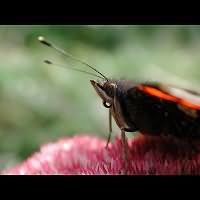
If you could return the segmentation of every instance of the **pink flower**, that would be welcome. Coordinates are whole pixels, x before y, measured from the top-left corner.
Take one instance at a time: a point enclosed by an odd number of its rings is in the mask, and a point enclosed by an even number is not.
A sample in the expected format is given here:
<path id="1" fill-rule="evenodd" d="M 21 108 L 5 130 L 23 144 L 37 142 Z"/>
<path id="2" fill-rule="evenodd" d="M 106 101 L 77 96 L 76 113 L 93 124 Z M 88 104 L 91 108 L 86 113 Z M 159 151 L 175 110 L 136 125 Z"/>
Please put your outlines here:
<path id="1" fill-rule="evenodd" d="M 109 148 L 105 150 L 106 141 L 95 137 L 87 136 L 74 136 L 76 137 L 62 139 L 54 143 L 47 144 L 41 147 L 40 152 L 34 154 L 21 164 L 11 169 L 3 171 L 2 174 L 27 174 L 31 175 L 38 174 L 111 174 L 123 174 L 125 170 L 122 154 L 122 146 L 121 141 L 118 137 L 113 142 L 109 144 Z M 189 142 L 177 140 L 173 138 L 164 138 L 139 135 L 133 139 L 128 140 L 129 150 L 129 164 L 127 174 L 132 175 L 146 175 L 150 174 L 161 175 L 169 175 L 196 174 L 200 175 L 200 142 L 197 141 Z"/>

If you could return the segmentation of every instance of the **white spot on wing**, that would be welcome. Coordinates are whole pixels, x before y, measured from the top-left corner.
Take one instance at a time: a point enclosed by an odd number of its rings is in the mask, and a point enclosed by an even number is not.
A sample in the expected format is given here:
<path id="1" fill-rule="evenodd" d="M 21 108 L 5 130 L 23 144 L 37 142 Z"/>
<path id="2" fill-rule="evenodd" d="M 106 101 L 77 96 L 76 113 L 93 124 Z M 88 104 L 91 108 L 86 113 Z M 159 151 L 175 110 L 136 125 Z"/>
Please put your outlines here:
<path id="1" fill-rule="evenodd" d="M 184 99 L 193 103 L 196 104 L 200 105 L 200 96 L 199 96 L 195 94 L 193 94 L 188 91 L 181 88 L 177 88 L 172 86 L 167 87 L 169 86 L 164 85 L 163 87 L 162 85 L 162 89 L 167 92 L 171 95 L 179 98 Z"/>

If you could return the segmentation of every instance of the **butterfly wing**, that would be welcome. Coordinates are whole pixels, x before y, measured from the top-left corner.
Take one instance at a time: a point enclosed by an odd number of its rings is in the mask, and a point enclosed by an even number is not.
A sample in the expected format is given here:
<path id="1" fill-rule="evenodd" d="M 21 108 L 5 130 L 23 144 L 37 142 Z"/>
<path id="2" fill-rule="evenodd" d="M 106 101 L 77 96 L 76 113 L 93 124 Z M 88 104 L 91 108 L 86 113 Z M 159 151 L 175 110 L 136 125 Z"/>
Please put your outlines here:
<path id="1" fill-rule="evenodd" d="M 139 89 L 148 94 L 152 96 L 159 97 L 157 98 L 163 99 L 169 101 L 175 102 L 180 105 L 188 108 L 193 109 L 200 110 L 200 93 L 191 90 L 185 89 L 178 87 L 170 85 L 163 84 L 159 84 L 159 86 L 147 85 L 139 85 L 138 88 Z"/>

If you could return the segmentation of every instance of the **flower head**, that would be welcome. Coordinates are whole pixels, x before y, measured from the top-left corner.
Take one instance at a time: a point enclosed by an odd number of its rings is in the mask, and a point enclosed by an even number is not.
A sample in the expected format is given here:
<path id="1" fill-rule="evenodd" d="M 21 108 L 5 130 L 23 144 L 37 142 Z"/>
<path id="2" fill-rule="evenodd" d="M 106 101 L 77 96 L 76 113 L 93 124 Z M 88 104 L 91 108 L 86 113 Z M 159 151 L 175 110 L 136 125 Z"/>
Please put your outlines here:
<path id="1" fill-rule="evenodd" d="M 118 137 L 111 143 L 109 145 L 108 149 L 105 148 L 106 142 L 105 140 L 89 136 L 74 136 L 76 137 L 62 139 L 54 143 L 50 143 L 42 146 L 39 152 L 35 153 L 29 158 L 21 164 L 13 168 L 3 171 L 2 174 L 61 174 L 110 174 L 115 175 L 124 173 L 125 169 L 123 158 L 123 149 L 121 141 Z M 140 135 L 128 141 L 129 151 L 129 166 L 128 164 L 127 174 L 132 175 L 147 175 L 151 174 L 160 175 L 167 175 L 196 174 L 200 174 L 200 142 L 188 141 L 181 141 L 177 139 L 166 137 L 167 138 L 143 136 L 145 135 Z"/>

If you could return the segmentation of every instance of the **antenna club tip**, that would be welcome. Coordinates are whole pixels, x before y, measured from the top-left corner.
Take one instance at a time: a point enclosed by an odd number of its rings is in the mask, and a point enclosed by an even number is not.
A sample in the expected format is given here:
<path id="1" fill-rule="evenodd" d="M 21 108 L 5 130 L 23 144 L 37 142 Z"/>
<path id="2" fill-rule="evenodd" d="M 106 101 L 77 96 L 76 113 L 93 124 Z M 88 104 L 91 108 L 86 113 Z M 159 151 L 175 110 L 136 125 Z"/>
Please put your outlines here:
<path id="1" fill-rule="evenodd" d="M 54 64 L 52 62 L 48 60 L 44 60 L 44 63 L 49 64 Z"/>
<path id="2" fill-rule="evenodd" d="M 45 39 L 43 36 L 39 36 L 38 39 L 41 43 L 42 42 L 46 40 Z"/>
<path id="3" fill-rule="evenodd" d="M 38 38 L 39 42 L 41 42 L 43 44 L 51 47 L 53 45 L 51 43 L 46 40 L 43 36 L 39 36 Z"/>

